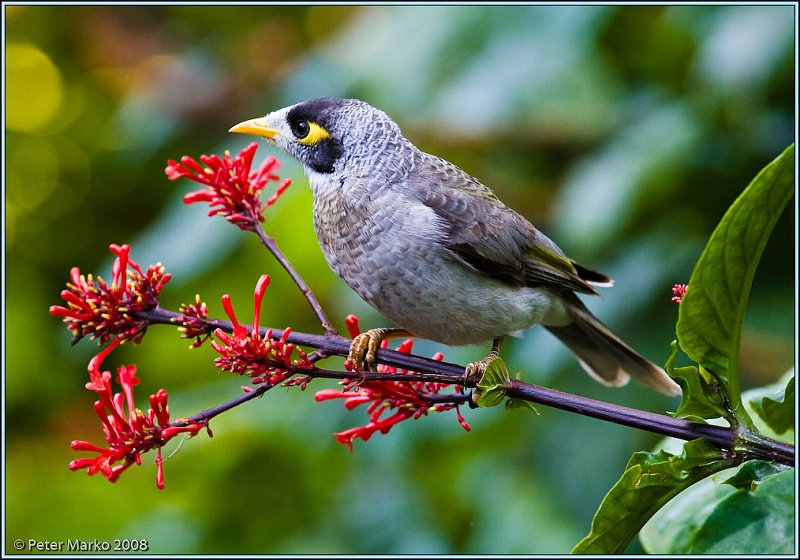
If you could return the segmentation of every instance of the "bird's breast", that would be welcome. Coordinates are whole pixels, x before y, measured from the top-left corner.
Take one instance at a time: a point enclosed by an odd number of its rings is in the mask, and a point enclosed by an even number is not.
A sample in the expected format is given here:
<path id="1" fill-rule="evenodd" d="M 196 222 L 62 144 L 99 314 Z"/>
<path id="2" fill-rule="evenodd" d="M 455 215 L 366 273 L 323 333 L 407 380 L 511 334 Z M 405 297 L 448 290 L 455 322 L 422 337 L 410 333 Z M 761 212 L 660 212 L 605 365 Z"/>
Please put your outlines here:
<path id="1" fill-rule="evenodd" d="M 540 320 L 549 307 L 551 296 L 543 291 L 506 285 L 471 268 L 445 247 L 445 227 L 431 209 L 414 201 L 395 190 L 362 193 L 358 196 L 349 196 L 347 189 L 317 189 L 314 201 L 314 222 L 320 245 L 331 268 L 367 302 L 398 325 L 421 337 L 449 344 L 464 344 L 484 341 L 496 336 L 527 327 Z"/>
<path id="2" fill-rule="evenodd" d="M 314 220 L 316 233 L 323 252 L 331 268 L 366 300 L 372 304 L 385 289 L 385 280 L 404 276 L 409 268 L 416 268 L 437 258 L 437 253 L 442 251 L 440 243 L 444 235 L 443 227 L 430 209 L 403 197 L 402 193 L 388 188 L 369 190 L 343 184 L 335 188 L 316 189 L 314 199 Z"/>

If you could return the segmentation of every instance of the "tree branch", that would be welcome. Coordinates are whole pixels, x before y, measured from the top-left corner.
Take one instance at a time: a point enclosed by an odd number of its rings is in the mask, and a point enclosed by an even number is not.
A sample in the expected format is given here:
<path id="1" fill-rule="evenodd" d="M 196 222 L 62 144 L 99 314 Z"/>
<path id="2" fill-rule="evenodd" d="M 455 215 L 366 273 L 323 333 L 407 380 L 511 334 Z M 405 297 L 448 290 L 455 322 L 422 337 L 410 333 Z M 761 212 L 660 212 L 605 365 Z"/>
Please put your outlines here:
<path id="1" fill-rule="evenodd" d="M 794 467 L 794 446 L 773 440 L 765 440 L 758 445 L 749 446 L 746 451 L 734 449 L 739 434 L 733 428 L 694 422 L 595 400 L 512 379 L 506 386 L 507 396 L 651 432 L 684 440 L 705 438 L 717 447 L 733 453 L 745 453 L 748 458 L 762 458 Z M 379 363 L 417 372 L 416 374 L 398 374 L 365 372 L 358 374 L 346 371 L 317 370 L 301 373 L 312 377 L 347 379 L 360 377 L 366 380 L 408 380 L 447 383 L 474 389 L 475 381 L 466 377 L 463 366 L 381 348 L 375 355 Z M 305 333 L 291 332 L 287 340 L 293 344 L 316 348 L 326 355 L 347 356 L 351 341 L 336 334 L 316 335 Z M 202 412 L 191 420 L 206 420 L 266 392 L 271 386 L 260 386 L 254 390 L 218 407 Z M 137 312 L 136 317 L 152 324 L 179 324 L 181 314 L 160 308 L 147 312 Z M 230 333 L 234 326 L 228 321 L 208 319 L 209 332 L 218 328 Z M 272 338 L 277 340 L 281 338 L 282 329 L 272 329 Z M 264 337 L 269 329 L 261 328 L 259 332 Z"/>
<path id="2" fill-rule="evenodd" d="M 311 290 L 296 270 L 278 247 L 274 238 L 267 235 L 258 221 L 254 225 L 254 230 L 263 244 L 272 254 L 290 276 L 308 302 L 324 330 L 328 333 L 337 334 L 337 330 L 328 319 L 323 310 L 321 305 Z"/>

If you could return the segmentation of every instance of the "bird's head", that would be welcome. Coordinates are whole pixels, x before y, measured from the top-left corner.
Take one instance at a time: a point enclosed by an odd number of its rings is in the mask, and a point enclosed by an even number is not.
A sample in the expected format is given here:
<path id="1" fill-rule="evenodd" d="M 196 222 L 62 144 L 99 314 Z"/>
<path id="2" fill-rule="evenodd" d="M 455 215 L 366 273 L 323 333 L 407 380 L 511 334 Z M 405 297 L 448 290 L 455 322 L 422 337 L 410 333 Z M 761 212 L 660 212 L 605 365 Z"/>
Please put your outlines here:
<path id="1" fill-rule="evenodd" d="M 320 98 L 299 103 L 270 113 L 265 116 L 245 121 L 231 128 L 230 132 L 249 134 L 265 137 L 297 159 L 304 167 L 309 175 L 319 174 L 328 175 L 337 174 L 360 175 L 376 172 L 383 168 L 392 160 L 395 149 L 406 142 L 396 124 L 383 112 L 364 102 L 354 99 Z"/>

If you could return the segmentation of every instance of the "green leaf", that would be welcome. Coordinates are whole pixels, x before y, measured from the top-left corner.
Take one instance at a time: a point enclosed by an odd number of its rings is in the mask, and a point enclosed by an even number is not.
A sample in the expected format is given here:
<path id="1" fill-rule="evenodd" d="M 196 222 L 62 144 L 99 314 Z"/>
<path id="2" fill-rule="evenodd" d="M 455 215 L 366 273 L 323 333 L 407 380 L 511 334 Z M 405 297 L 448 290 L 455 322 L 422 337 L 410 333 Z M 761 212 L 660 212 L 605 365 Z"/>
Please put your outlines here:
<path id="1" fill-rule="evenodd" d="M 780 502 L 772 515 L 764 516 L 764 499 L 793 502 L 793 485 L 789 488 L 769 482 L 766 493 L 758 487 L 785 471 L 793 473 L 793 469 L 758 460 L 743 463 L 737 472 L 719 484 L 711 477 L 700 481 L 683 492 L 663 507 L 645 526 L 640 533 L 640 541 L 646 552 L 656 555 L 725 552 L 732 554 L 763 553 L 782 550 L 783 542 L 793 543 L 791 536 L 786 540 L 785 533 L 788 525 L 794 526 L 793 508 L 787 509 Z M 763 534 L 754 537 L 748 533 L 767 520 L 778 530 L 773 534 L 762 525 Z M 742 511 L 745 505 L 754 509 L 750 511 Z M 735 534 L 742 541 L 737 544 Z M 731 546 L 724 552 L 722 546 Z M 752 494 L 756 499 L 744 497 Z"/>
<path id="2" fill-rule="evenodd" d="M 748 431 L 752 433 L 755 432 L 763 436 L 787 443 L 793 443 L 795 439 L 794 436 L 794 427 L 792 424 L 788 430 L 779 434 L 761 417 L 757 408 L 765 397 L 772 397 L 776 398 L 780 395 L 785 393 L 790 380 L 795 376 L 793 367 L 774 383 L 768 385 L 752 388 L 742 393 L 742 400 L 747 411 L 753 419 L 754 427 Z"/>
<path id="3" fill-rule="evenodd" d="M 787 383 L 782 395 L 776 398 L 772 398 L 768 396 L 752 401 L 753 407 L 756 412 L 759 416 L 776 434 L 780 434 L 784 433 L 794 426 L 795 414 L 795 403 L 794 376 L 792 376 Z"/>
<path id="4" fill-rule="evenodd" d="M 529 410 L 538 415 L 540 414 L 533 403 L 527 400 L 509 397 L 506 401 L 505 406 L 507 410 L 516 409 L 520 408 Z M 522 376 L 521 372 L 517 372 L 515 375 L 515 379 L 520 380 Z"/>
<path id="5" fill-rule="evenodd" d="M 501 403 L 506 394 L 506 388 L 511 379 L 507 367 L 501 358 L 495 357 L 488 364 L 481 379 L 477 384 L 478 393 L 479 392 L 476 403 L 479 407 L 488 407 L 495 406 Z"/>
<path id="6" fill-rule="evenodd" d="M 763 169 L 727 211 L 708 242 L 690 278 L 688 289 L 679 306 L 677 333 L 681 348 L 694 361 L 723 380 L 727 385 L 731 406 L 738 418 L 740 406 L 739 360 L 740 338 L 749 292 L 757 265 L 767 240 L 775 224 L 794 192 L 794 145 L 791 145 L 777 158 Z"/>
<path id="7" fill-rule="evenodd" d="M 631 458 L 622 476 L 604 498 L 592 521 L 590 533 L 574 547 L 572 554 L 619 554 L 623 552 L 642 527 L 660 508 L 677 494 L 703 478 L 730 466 L 729 462 L 723 460 L 721 451 L 702 438 L 685 443 L 681 455 L 674 455 L 662 450 L 657 453 L 637 452 Z"/>
<path id="8" fill-rule="evenodd" d="M 477 397 L 476 404 L 480 407 L 489 407 L 499 405 L 505 397 L 507 393 L 507 387 L 511 380 L 507 367 L 501 358 L 495 357 L 487 366 L 481 379 L 477 384 L 477 389 L 476 393 Z M 513 398 L 509 397 L 506 403 L 506 409 L 524 408 L 532 411 L 537 414 L 539 414 L 533 403 L 523 399 Z M 519 379 L 520 375 L 519 373 L 515 375 Z"/>
<path id="9" fill-rule="evenodd" d="M 716 506 L 730 495 L 737 491 L 734 487 L 716 482 L 712 476 L 699 481 L 678 495 L 658 511 L 645 525 L 639 533 L 639 540 L 646 553 L 657 555 L 685 554 L 695 535 Z"/>
<path id="10" fill-rule="evenodd" d="M 741 490 L 729 496 L 719 503 L 696 534 L 687 554 L 792 554 L 794 550 L 795 515 L 794 510 L 794 469 L 788 469 L 767 477 L 758 484 L 752 492 Z"/>
<path id="11" fill-rule="evenodd" d="M 768 477 L 788 469 L 790 467 L 762 460 L 752 460 L 743 464 L 736 474 L 723 482 L 738 489 L 753 490 L 763 480 Z"/>
<path id="12" fill-rule="evenodd" d="M 724 395 L 720 392 L 721 382 L 712 374 L 695 366 L 675 367 L 674 363 L 677 355 L 677 344 L 674 340 L 671 345 L 672 351 L 665 365 L 665 370 L 680 386 L 682 390 L 682 400 L 677 410 L 671 414 L 675 417 L 699 421 L 705 419 L 718 418 L 722 417 L 731 420 L 731 416 L 725 404 Z"/>

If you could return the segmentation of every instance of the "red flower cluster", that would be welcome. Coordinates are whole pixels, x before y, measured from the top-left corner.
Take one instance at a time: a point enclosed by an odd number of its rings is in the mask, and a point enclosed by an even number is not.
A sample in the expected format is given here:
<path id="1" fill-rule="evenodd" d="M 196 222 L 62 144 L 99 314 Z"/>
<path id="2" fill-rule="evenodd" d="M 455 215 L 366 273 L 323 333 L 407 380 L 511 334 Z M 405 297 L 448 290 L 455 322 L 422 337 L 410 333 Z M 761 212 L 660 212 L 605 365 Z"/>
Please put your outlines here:
<path id="1" fill-rule="evenodd" d="M 221 370 L 251 376 L 253 384 L 267 383 L 273 386 L 282 382 L 289 376 L 302 371 L 311 371 L 314 367 L 303 349 L 297 348 L 298 359 L 293 359 L 294 345 L 286 341 L 292 329 L 286 328 L 278 341 L 271 339 L 271 330 L 262 338 L 259 333 L 259 321 L 262 301 L 270 280 L 269 275 L 262 275 L 257 283 L 254 294 L 254 318 L 251 332 L 238 322 L 228 294 L 222 296 L 222 303 L 226 313 L 233 323 L 233 334 L 229 335 L 221 329 L 217 329 L 213 332 L 219 341 L 212 341 L 211 345 L 221 356 L 215 359 L 216 367 Z"/>
<path id="2" fill-rule="evenodd" d="M 117 255 L 112 268 L 112 282 L 110 286 L 98 275 L 95 281 L 92 275 L 84 276 L 76 266 L 71 269 L 71 282 L 67 284 L 68 289 L 61 292 L 62 299 L 67 303 L 67 307 L 51 306 L 49 312 L 55 316 L 61 316 L 74 336 L 76 342 L 87 335 L 106 344 L 115 334 L 123 341 L 133 340 L 138 343 L 145 334 L 147 322 L 133 317 L 133 312 L 151 310 L 158 307 L 160 292 L 171 277 L 161 264 L 151 265 L 144 274 L 138 264 L 129 258 L 130 249 L 128 245 L 111 245 L 109 249 Z"/>
<path id="3" fill-rule="evenodd" d="M 268 182 L 281 180 L 273 173 L 281 166 L 275 157 L 267 157 L 257 170 L 251 172 L 253 157 L 258 146 L 257 142 L 252 142 L 233 158 L 226 152 L 222 158 L 216 155 L 201 155 L 200 160 L 205 167 L 189 156 L 182 156 L 180 163 L 169 159 L 165 172 L 171 181 L 183 177 L 207 186 L 207 188 L 184 195 L 184 203 L 207 202 L 210 206 L 209 217 L 220 213 L 230 222 L 245 230 L 254 230 L 259 221 L 264 221 L 263 211 L 268 207 L 273 205 L 290 184 L 290 179 L 284 179 L 278 186 L 274 194 L 262 205 L 259 197 Z"/>
<path id="4" fill-rule="evenodd" d="M 100 472 L 111 482 L 115 482 L 124 471 L 134 463 L 141 464 L 141 454 L 157 447 L 157 487 L 163 490 L 164 484 L 161 449 L 169 440 L 180 434 L 186 433 L 193 437 L 206 424 L 182 420 L 172 425 L 167 405 L 168 395 L 163 388 L 150 397 L 150 408 L 146 415 L 134 405 L 133 387 L 139 383 L 135 366 L 119 366 L 117 381 L 122 388 L 122 393 L 112 393 L 110 371 L 99 372 L 101 363 L 120 342 L 121 338 L 116 338 L 110 345 L 92 359 L 88 368 L 91 381 L 85 387 L 96 392 L 99 399 L 95 402 L 94 409 L 101 422 L 108 447 L 103 448 L 81 440 L 75 440 L 70 443 L 73 450 L 99 453 L 95 457 L 72 460 L 69 466 L 72 471 L 86 468 L 89 476 Z"/>
<path id="5" fill-rule="evenodd" d="M 359 438 L 366 442 L 376 431 L 385 434 L 397 423 L 410 418 L 417 419 L 429 412 L 442 412 L 455 408 L 459 423 L 467 432 L 471 429 L 461 414 L 458 403 L 443 401 L 441 391 L 452 385 L 445 383 L 439 383 L 419 381 L 365 381 L 358 379 L 349 379 L 344 382 L 344 390 L 321 390 L 316 393 L 315 398 L 318 402 L 334 399 L 344 399 L 344 405 L 349 411 L 363 404 L 370 403 L 367 409 L 370 419 L 368 424 L 334 434 L 339 443 L 347 444 L 352 452 L 354 439 Z M 353 314 L 345 319 L 352 338 L 360 333 L 357 319 Z M 409 339 L 400 344 L 396 351 L 410 353 L 414 342 Z M 394 374 L 398 372 L 397 368 L 379 364 L 378 372 Z M 395 410 L 393 415 L 381 418 L 385 410 Z M 443 360 L 443 353 L 435 353 L 433 360 Z M 388 340 L 384 340 L 381 346 L 385 349 L 388 345 Z M 401 369 L 399 373 L 408 374 L 413 372 Z M 461 386 L 455 386 L 456 393 L 461 393 Z"/>
<path id="6" fill-rule="evenodd" d="M 200 298 L 198 293 L 193 304 L 182 304 L 180 310 L 182 315 L 175 321 L 182 325 L 178 328 L 183 338 L 195 339 L 191 347 L 196 348 L 200 346 L 204 341 L 210 337 L 207 306 Z"/>
<path id="7" fill-rule="evenodd" d="M 670 300 L 677 303 L 681 303 L 682 299 L 686 293 L 688 286 L 687 284 L 675 284 L 672 289 L 674 297 Z"/>

